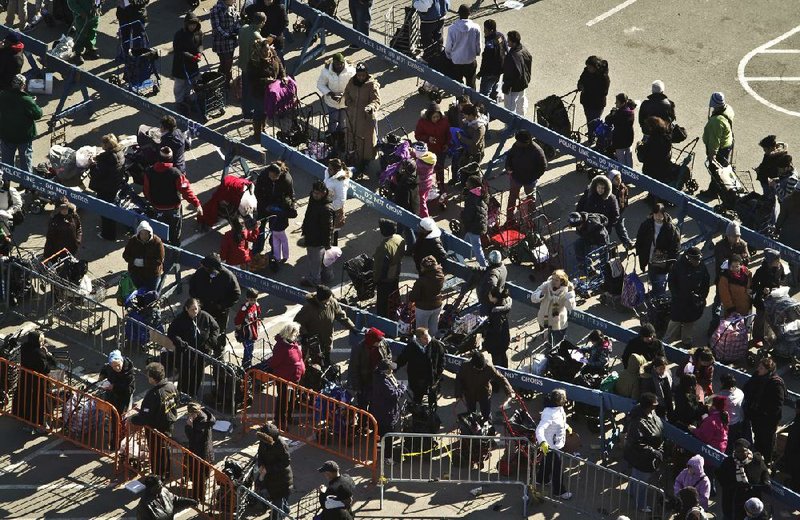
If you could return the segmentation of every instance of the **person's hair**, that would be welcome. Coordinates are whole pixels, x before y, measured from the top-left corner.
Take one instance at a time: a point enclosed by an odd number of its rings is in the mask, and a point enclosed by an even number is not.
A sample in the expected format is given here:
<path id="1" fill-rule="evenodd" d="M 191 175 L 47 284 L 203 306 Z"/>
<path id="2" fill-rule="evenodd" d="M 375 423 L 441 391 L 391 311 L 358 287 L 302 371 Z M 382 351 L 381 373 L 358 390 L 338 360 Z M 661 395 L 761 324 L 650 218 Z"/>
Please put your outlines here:
<path id="1" fill-rule="evenodd" d="M 197 298 L 190 297 L 185 301 L 183 309 L 187 309 L 190 307 L 194 304 L 198 304 L 196 305 L 200 308 L 202 308 L 202 306 L 200 302 Z"/>
<path id="2" fill-rule="evenodd" d="M 471 189 L 474 188 L 482 186 L 482 182 L 480 177 L 476 175 L 473 175 L 468 177 L 466 183 L 467 187 Z"/>
<path id="3" fill-rule="evenodd" d="M 667 366 L 667 359 L 663 356 L 657 356 L 653 359 L 652 364 L 652 365 L 655 369 L 655 367 Z"/>
<path id="4" fill-rule="evenodd" d="M 773 358 L 769 357 L 765 357 L 760 360 L 759 365 L 764 366 L 765 370 L 766 368 L 768 372 L 773 372 L 776 368 L 776 364 Z"/>
<path id="5" fill-rule="evenodd" d="M 331 158 L 328 162 L 327 166 L 331 169 L 337 171 L 335 172 L 341 171 L 344 167 L 344 163 L 338 158 Z"/>
<path id="6" fill-rule="evenodd" d="M 265 170 L 268 174 L 273 172 L 279 174 L 282 172 L 280 164 L 277 163 L 279 162 L 273 162 L 266 166 Z"/>
<path id="7" fill-rule="evenodd" d="M 646 323 L 642 325 L 639 331 L 639 337 L 656 337 L 656 332 L 655 327 L 650 323 Z"/>
<path id="8" fill-rule="evenodd" d="M 732 374 L 728 373 L 723 373 L 720 377 L 721 384 L 723 389 L 729 389 L 737 387 L 737 383 L 736 379 Z"/>
<path id="9" fill-rule="evenodd" d="M 171 131 L 177 128 L 177 123 L 174 117 L 170 115 L 166 115 L 161 118 L 160 123 L 161 127 L 169 131 Z"/>
<path id="10" fill-rule="evenodd" d="M 589 333 L 588 338 L 590 341 L 595 342 L 599 342 L 603 341 L 604 337 L 603 333 L 599 330 L 598 329 L 594 329 Z"/>
<path id="11" fill-rule="evenodd" d="M 278 333 L 283 339 L 290 342 L 295 340 L 299 334 L 300 330 L 300 324 L 296 322 L 292 321 L 292 322 L 287 323 L 282 327 Z"/>
<path id="12" fill-rule="evenodd" d="M 471 100 L 468 94 L 464 94 L 457 96 L 456 101 L 457 99 L 457 104 L 470 104 Z"/>
<path id="13" fill-rule="evenodd" d="M 604 75 L 608 75 L 608 62 L 597 56 L 593 55 L 588 57 L 585 63 L 586 66 L 593 66 L 600 74 Z"/>
<path id="14" fill-rule="evenodd" d="M 560 279 L 563 286 L 567 286 L 569 283 L 569 277 L 566 272 L 562 269 L 558 269 L 553 271 L 552 275 L 555 276 Z"/>
<path id="15" fill-rule="evenodd" d="M 515 44 L 517 44 L 521 43 L 521 36 L 519 32 L 514 30 L 508 32 L 507 37 L 509 42 Z"/>
<path id="16" fill-rule="evenodd" d="M 113 134 L 105 134 L 101 139 L 101 144 L 103 149 L 106 150 L 115 151 L 119 149 L 119 145 L 117 137 Z"/>
<path id="17" fill-rule="evenodd" d="M 668 133 L 668 123 L 664 119 L 657 116 L 649 116 L 645 121 L 645 126 L 649 131 L 651 135 L 656 134 L 660 134 L 665 137 Z"/>
<path id="18" fill-rule="evenodd" d="M 665 213 L 666 211 L 666 207 L 662 202 L 661 204 L 660 202 L 655 204 L 651 212 L 652 216 L 653 215 L 660 213 Z"/>
<path id="19" fill-rule="evenodd" d="M 679 384 L 679 388 L 682 392 L 687 393 L 694 393 L 696 389 L 697 379 L 695 375 L 690 373 L 683 373 L 680 377 Z"/>
<path id="20" fill-rule="evenodd" d="M 487 32 L 491 32 L 496 31 L 497 27 L 496 21 L 493 19 L 486 19 L 484 23 L 484 28 L 485 28 Z"/>
<path id="21" fill-rule="evenodd" d="M 740 265 L 743 261 L 743 257 L 739 254 L 735 253 L 730 255 L 729 260 L 730 263 L 740 263 Z"/>
<path id="22" fill-rule="evenodd" d="M 235 242 L 238 243 L 244 240 L 244 224 L 241 218 L 237 213 L 230 221 L 232 234 Z"/>
<path id="23" fill-rule="evenodd" d="M 555 388 L 551 393 L 551 402 L 557 406 L 563 406 L 568 402 L 566 391 L 564 388 Z"/>
<path id="24" fill-rule="evenodd" d="M 641 406 L 648 408 L 655 408 L 658 403 L 658 398 L 654 393 L 650 392 L 646 392 L 641 394 L 638 401 Z"/>
<path id="25" fill-rule="evenodd" d="M 328 193 L 328 189 L 323 181 L 317 180 L 319 181 L 315 181 L 312 185 L 312 191 L 316 191 L 318 192 L 327 194 Z"/>
<path id="26" fill-rule="evenodd" d="M 517 131 L 515 135 L 515 140 L 524 143 L 528 143 L 532 142 L 532 138 L 531 133 L 527 130 L 523 129 Z"/>
<path id="27" fill-rule="evenodd" d="M 622 104 L 622 105 L 632 109 L 636 108 L 637 105 L 635 101 L 631 99 L 624 93 L 618 93 L 616 96 L 616 100 Z"/>
<path id="28" fill-rule="evenodd" d="M 265 24 L 267 19 L 265 13 L 264 13 L 260 11 L 256 11 L 251 15 L 250 19 L 252 24 L 257 25 L 263 25 Z"/>
<path id="29" fill-rule="evenodd" d="M 429 329 L 425 327 L 417 327 L 414 333 L 416 338 L 419 339 L 424 335 L 429 333 Z"/>
<path id="30" fill-rule="evenodd" d="M 250 287 L 252 288 L 247 288 L 246 293 L 246 298 L 251 299 L 257 299 L 259 295 L 259 293 L 257 289 Z"/>
<path id="31" fill-rule="evenodd" d="M 471 11 L 470 7 L 466 4 L 461 4 L 463 5 L 460 5 L 457 11 L 458 15 L 460 19 L 468 19 L 471 13 Z"/>
<path id="32" fill-rule="evenodd" d="M 789 153 L 780 155 L 776 161 L 776 166 L 782 168 L 793 168 L 793 158 Z"/>
<path id="33" fill-rule="evenodd" d="M 157 382 L 162 381 L 165 377 L 165 368 L 161 363 L 157 362 L 151 362 L 146 367 L 146 371 L 147 377 Z"/>
<path id="34" fill-rule="evenodd" d="M 468 116 L 473 116 L 477 117 L 478 113 L 477 107 L 471 103 L 466 105 L 461 109 L 463 115 Z"/>
<path id="35" fill-rule="evenodd" d="M 708 363 L 713 363 L 715 360 L 713 352 L 711 348 L 707 347 L 702 347 L 695 350 L 695 358 L 696 360 Z"/>

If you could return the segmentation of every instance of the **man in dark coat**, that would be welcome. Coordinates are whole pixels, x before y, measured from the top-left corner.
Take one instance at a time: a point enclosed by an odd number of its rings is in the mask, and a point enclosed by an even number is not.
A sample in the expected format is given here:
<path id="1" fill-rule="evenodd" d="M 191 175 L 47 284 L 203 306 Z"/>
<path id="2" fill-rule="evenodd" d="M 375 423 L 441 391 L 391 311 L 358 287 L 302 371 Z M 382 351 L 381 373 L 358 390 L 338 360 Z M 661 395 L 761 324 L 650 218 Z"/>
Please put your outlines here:
<path id="1" fill-rule="evenodd" d="M 639 111 L 638 120 L 644 135 L 649 135 L 649 126 L 644 123 L 651 116 L 659 117 L 667 122 L 668 126 L 672 124 L 676 119 L 675 112 L 675 104 L 664 93 L 664 83 L 660 80 L 655 80 L 652 85 L 651 93 L 641 104 Z"/>
<path id="2" fill-rule="evenodd" d="M 224 349 L 225 343 L 225 338 L 230 310 L 237 304 L 241 295 L 241 290 L 237 279 L 232 273 L 222 265 L 219 254 L 213 253 L 208 255 L 201 261 L 201 265 L 190 278 L 189 288 L 190 296 L 199 300 L 203 309 L 213 317 L 219 328 L 220 336 L 214 354 L 218 358 Z"/>
<path id="3" fill-rule="evenodd" d="M 0 90 L 7 90 L 11 88 L 11 82 L 16 75 L 21 73 L 24 62 L 24 53 L 23 55 L 24 46 L 18 33 L 12 32 L 7 34 L 0 47 Z"/>
<path id="4" fill-rule="evenodd" d="M 256 435 L 259 440 L 257 455 L 258 471 L 255 483 L 256 491 L 267 499 L 275 506 L 285 511 L 289 508 L 288 499 L 293 486 L 293 473 L 291 465 L 291 456 L 285 443 L 280 438 L 280 432 L 274 424 L 267 423 L 257 431 Z"/>
<path id="5" fill-rule="evenodd" d="M 197 396 L 204 373 L 206 362 L 205 358 L 196 351 L 210 356 L 217 347 L 220 330 L 216 320 L 208 313 L 200 308 L 200 304 L 196 298 L 189 298 L 185 304 L 183 310 L 173 321 L 168 328 L 167 335 L 175 346 L 175 355 L 179 364 L 178 384 L 182 392 L 192 396 Z"/>
<path id="6" fill-rule="evenodd" d="M 189 144 L 183 131 L 177 127 L 177 122 L 174 117 L 169 115 L 162 117 L 160 124 L 161 140 L 160 138 L 161 145 L 169 148 L 172 153 L 171 157 L 174 167 L 181 171 L 182 173 L 186 173 L 185 155 L 185 151 L 189 149 Z"/>
<path id="7" fill-rule="evenodd" d="M 654 296 L 663 295 L 666 291 L 668 274 L 673 263 L 677 260 L 680 244 L 680 233 L 671 216 L 666 212 L 663 204 L 657 203 L 649 217 L 643 221 L 637 233 L 635 248 L 638 257 L 641 270 L 647 270 L 651 286 L 651 292 Z"/>
<path id="8" fill-rule="evenodd" d="M 22 367 L 35 373 L 21 372 L 19 378 L 13 404 L 13 414 L 22 419 L 33 423 L 39 427 L 45 427 L 45 395 L 50 391 L 48 382 L 35 374 L 39 374 L 46 376 L 57 367 L 57 362 L 47 348 L 45 336 L 39 331 L 33 331 L 28 334 L 20 352 Z"/>
<path id="9" fill-rule="evenodd" d="M 352 510 L 354 499 L 355 485 L 351 477 L 346 474 L 340 474 L 339 465 L 334 461 L 326 461 L 318 470 L 326 479 L 327 485 L 320 486 L 319 491 L 320 506 L 322 509 L 320 516 L 320 520 L 353 520 L 354 516 Z"/>
<path id="10" fill-rule="evenodd" d="M 306 337 L 316 336 L 319 344 L 321 360 L 311 360 L 315 363 L 319 361 L 325 368 L 331 364 L 330 353 L 332 346 L 334 327 L 334 321 L 337 321 L 351 331 L 357 330 L 354 324 L 348 317 L 329 287 L 320 284 L 315 293 L 307 294 L 305 303 L 295 317 L 295 321 L 301 325 L 301 334 Z M 305 352 L 306 357 L 315 353 Z"/>
<path id="11" fill-rule="evenodd" d="M 172 438 L 174 431 L 174 424 L 177 420 L 178 398 L 178 392 L 174 385 L 167 380 L 164 367 L 161 363 L 154 362 L 147 365 L 146 370 L 148 381 L 152 386 L 146 394 L 141 404 L 139 413 L 130 417 L 130 424 L 138 426 L 146 426 Z M 171 470 L 171 457 L 169 448 L 159 436 L 152 435 L 149 453 L 151 470 L 163 479 L 168 481 Z"/>
<path id="12" fill-rule="evenodd" d="M 271 43 L 276 50 L 279 56 L 283 59 L 284 38 L 284 31 L 289 27 L 289 19 L 285 8 L 282 2 L 274 0 L 256 0 L 245 9 L 245 13 L 248 19 L 252 19 L 252 15 L 256 12 L 261 12 L 265 14 L 266 18 L 266 23 L 260 32 L 261 36 Z"/>
<path id="13" fill-rule="evenodd" d="M 524 189 L 526 196 L 534 194 L 538 181 L 543 175 L 547 168 L 547 160 L 544 152 L 540 146 L 534 142 L 529 130 L 519 130 L 515 135 L 515 141 L 506 157 L 505 169 L 509 176 L 509 192 L 506 212 L 508 221 L 513 221 L 519 196 L 520 189 Z"/>
<path id="14" fill-rule="evenodd" d="M 335 212 L 332 206 L 332 196 L 323 181 L 317 181 L 313 184 L 302 225 L 302 229 L 307 256 L 308 268 L 308 275 L 301 279 L 300 286 L 314 287 L 322 283 L 328 283 L 333 279 L 328 267 L 324 265 L 324 256 L 326 251 L 332 247 L 334 239 L 335 219 Z"/>
<path id="15" fill-rule="evenodd" d="M 190 90 L 189 79 L 195 80 L 199 70 L 199 65 L 203 49 L 203 35 L 199 18 L 195 13 L 191 11 L 184 16 L 184 26 L 173 35 L 173 59 L 171 72 L 174 82 L 173 92 L 176 104 L 183 110 L 188 112 L 188 108 Z M 181 167 L 186 168 L 181 154 Z"/>
<path id="16" fill-rule="evenodd" d="M 261 221 L 259 235 L 252 248 L 253 255 L 260 255 L 264 249 L 269 229 L 279 230 L 284 225 L 288 226 L 288 219 L 296 217 L 297 213 L 295 209 L 295 196 L 293 188 L 293 180 L 288 168 L 282 161 L 276 161 L 263 168 L 257 175 L 254 192 L 257 200 L 257 217 Z M 275 219 L 268 223 L 269 218 Z M 274 253 L 270 258 L 275 259 Z"/>
<path id="17" fill-rule="evenodd" d="M 210 411 L 196 402 L 190 402 L 187 406 L 188 415 L 184 429 L 187 440 L 187 448 L 199 458 L 211 464 L 214 462 L 214 454 L 212 429 L 217 420 Z M 190 457 L 188 467 L 189 478 L 193 483 L 192 489 L 194 498 L 204 500 L 206 488 L 205 484 L 208 477 L 209 471 L 207 466 Z"/>
<path id="18" fill-rule="evenodd" d="M 727 520 L 745 520 L 745 515 L 744 503 L 751 498 L 761 498 L 763 493 L 768 492 L 770 484 L 769 472 L 761 454 L 751 450 L 750 443 L 743 438 L 736 441 L 733 453 L 724 460 L 718 469 L 716 475 L 722 491 L 721 498 L 723 518 Z"/>
<path id="19" fill-rule="evenodd" d="M 505 35 L 497 29 L 496 21 L 492 19 L 487 19 L 484 23 L 484 44 L 481 59 L 480 68 L 475 78 L 480 79 L 479 92 L 483 95 L 489 97 L 496 102 L 498 90 L 497 88 L 501 76 L 503 72 L 504 61 L 509 49 Z"/>
<path id="20" fill-rule="evenodd" d="M 640 396 L 638 405 L 633 408 L 628 416 L 626 428 L 627 433 L 623 448 L 623 455 L 625 460 L 632 468 L 631 477 L 642 482 L 647 482 L 663 461 L 663 422 L 655 412 L 658 404 L 657 396 L 651 393 L 645 393 Z M 648 489 L 644 486 L 632 485 L 629 493 L 634 494 L 636 506 L 640 511 L 649 513 L 653 510 L 647 502 Z"/>
<path id="21" fill-rule="evenodd" d="M 652 324 L 647 323 L 640 328 L 638 337 L 634 338 L 627 343 L 621 357 L 624 367 L 627 368 L 630 357 L 634 354 L 638 354 L 643 356 L 647 362 L 651 362 L 656 357 L 665 355 L 663 343 L 657 338 L 655 329 Z"/>
<path id="22" fill-rule="evenodd" d="M 394 181 L 390 183 L 390 199 L 397 205 L 415 215 L 420 215 L 420 203 L 419 180 L 416 170 L 416 163 L 412 160 L 407 160 L 402 163 L 395 177 Z M 406 244 L 409 248 L 413 248 L 416 241 L 416 237 L 413 229 L 398 223 L 398 232 L 404 237 Z"/>
<path id="23" fill-rule="evenodd" d="M 476 290 L 479 304 L 489 306 L 490 302 L 489 295 L 493 289 L 497 289 L 501 291 L 505 290 L 508 274 L 507 269 L 503 262 L 502 252 L 496 250 L 492 250 L 487 257 L 488 267 L 481 273 Z"/>
<path id="24" fill-rule="evenodd" d="M 702 255 L 699 247 L 691 247 L 680 258 L 670 271 L 668 282 L 671 298 L 670 319 L 664 339 L 668 344 L 680 338 L 683 348 L 688 349 L 693 347 L 693 331 L 695 323 L 701 318 L 705 307 L 710 285 L 710 278 L 707 268 L 702 262 Z"/>
<path id="25" fill-rule="evenodd" d="M 742 407 L 746 421 L 750 423 L 753 434 L 753 448 L 763 456 L 764 461 L 768 464 L 772 461 L 775 444 L 775 435 L 782 416 L 782 409 L 786 396 L 786 386 L 781 377 L 777 374 L 775 361 L 771 358 L 762 358 L 757 367 L 756 371 L 745 384 L 743 388 L 744 400 Z"/>
<path id="26" fill-rule="evenodd" d="M 438 340 L 432 339 L 427 329 L 422 327 L 417 329 L 397 359 L 397 368 L 407 366 L 409 387 L 413 395 L 413 402 L 420 405 L 427 394 L 429 405 L 434 406 L 437 402 L 436 396 L 444 366 L 444 347 Z"/>
<path id="27" fill-rule="evenodd" d="M 590 184 L 584 192 L 578 202 L 576 210 L 578 212 L 594 213 L 604 215 L 607 220 L 606 228 L 609 232 L 618 220 L 620 215 L 619 206 L 616 196 L 612 193 L 612 185 L 610 179 L 604 175 L 597 175 L 591 180 Z"/>
<path id="28" fill-rule="evenodd" d="M 514 112 L 521 117 L 525 117 L 526 91 L 531 79 L 532 57 L 528 50 L 522 46 L 520 33 L 512 30 L 507 34 L 510 48 L 503 64 L 503 83 L 502 90 L 505 96 L 504 105 L 507 110 Z"/>
<path id="29" fill-rule="evenodd" d="M 102 137 L 102 145 L 103 151 L 94 157 L 90 172 L 89 189 L 95 192 L 100 199 L 111 204 L 116 204 L 117 196 L 121 189 L 126 185 L 128 176 L 125 167 L 125 159 L 124 152 L 117 139 L 113 134 L 108 134 Z M 101 217 L 101 228 L 100 235 L 104 240 L 116 241 L 116 221 L 105 217 Z"/>

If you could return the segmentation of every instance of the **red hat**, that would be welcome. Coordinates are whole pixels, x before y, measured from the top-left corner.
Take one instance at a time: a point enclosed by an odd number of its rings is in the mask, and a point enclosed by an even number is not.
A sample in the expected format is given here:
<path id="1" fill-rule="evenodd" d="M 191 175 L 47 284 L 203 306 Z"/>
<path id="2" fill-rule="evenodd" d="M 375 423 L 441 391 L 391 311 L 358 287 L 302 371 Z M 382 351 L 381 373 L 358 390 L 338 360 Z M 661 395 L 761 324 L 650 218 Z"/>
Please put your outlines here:
<path id="1" fill-rule="evenodd" d="M 727 400 L 726 396 L 717 395 L 712 398 L 712 407 L 720 411 L 724 411 L 726 407 Z"/>
<path id="2" fill-rule="evenodd" d="M 366 335 L 366 343 L 369 345 L 373 345 L 377 343 L 385 337 L 385 334 L 380 330 L 374 327 L 372 327 L 367 330 Z"/>

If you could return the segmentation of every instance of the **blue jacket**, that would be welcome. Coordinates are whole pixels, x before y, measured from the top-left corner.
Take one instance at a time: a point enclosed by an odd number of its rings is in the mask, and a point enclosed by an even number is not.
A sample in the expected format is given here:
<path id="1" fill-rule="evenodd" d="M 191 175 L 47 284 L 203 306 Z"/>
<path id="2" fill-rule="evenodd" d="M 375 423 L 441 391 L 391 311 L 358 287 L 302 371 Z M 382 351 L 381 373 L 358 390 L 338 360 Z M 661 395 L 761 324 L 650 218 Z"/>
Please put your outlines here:
<path id="1" fill-rule="evenodd" d="M 449 10 L 450 4 L 449 0 L 432 0 L 432 4 L 430 8 L 423 13 L 421 11 L 419 14 L 420 19 L 423 23 L 428 22 L 433 22 L 438 21 L 444 18 Z"/>

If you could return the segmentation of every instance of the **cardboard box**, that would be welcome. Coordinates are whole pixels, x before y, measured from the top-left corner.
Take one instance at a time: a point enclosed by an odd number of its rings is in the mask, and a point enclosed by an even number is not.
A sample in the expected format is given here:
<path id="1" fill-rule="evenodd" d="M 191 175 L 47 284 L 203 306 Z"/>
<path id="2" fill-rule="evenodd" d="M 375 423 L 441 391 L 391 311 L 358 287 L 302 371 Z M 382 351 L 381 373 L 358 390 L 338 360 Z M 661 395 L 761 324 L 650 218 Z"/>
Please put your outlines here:
<path id="1" fill-rule="evenodd" d="M 53 91 L 53 73 L 45 73 L 45 79 L 30 79 L 27 88 L 28 92 L 38 94 L 45 94 L 50 95 Z"/>

